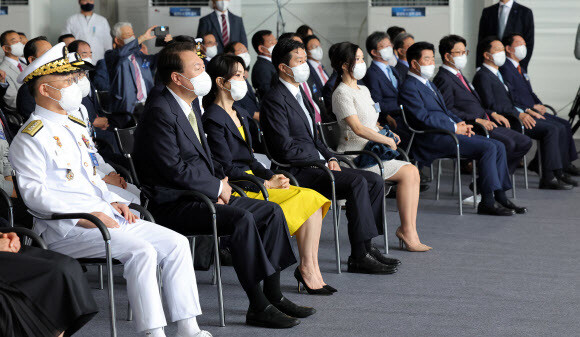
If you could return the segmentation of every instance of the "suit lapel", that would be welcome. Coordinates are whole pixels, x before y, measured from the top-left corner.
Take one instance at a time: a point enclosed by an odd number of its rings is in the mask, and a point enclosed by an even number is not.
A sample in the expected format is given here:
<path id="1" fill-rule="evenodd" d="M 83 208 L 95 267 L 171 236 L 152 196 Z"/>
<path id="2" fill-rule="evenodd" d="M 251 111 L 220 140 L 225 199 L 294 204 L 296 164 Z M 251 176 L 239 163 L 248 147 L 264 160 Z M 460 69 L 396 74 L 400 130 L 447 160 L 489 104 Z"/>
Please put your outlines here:
<path id="1" fill-rule="evenodd" d="M 252 152 L 253 154 L 252 145 L 252 140 L 251 135 L 249 129 L 248 122 L 245 117 L 238 113 L 238 118 L 239 118 L 243 128 L 245 135 L 246 139 L 244 142 L 248 148 L 251 154 Z"/>
<path id="2" fill-rule="evenodd" d="M 388 77 L 379 66 L 378 66 L 373 62 L 371 66 L 372 69 L 373 67 L 373 71 L 377 72 L 383 79 L 383 82 L 393 90 L 395 90 L 395 92 L 397 92 L 396 87 L 395 89 L 391 81 Z M 394 70 L 393 73 L 394 75 Z"/>
<path id="3" fill-rule="evenodd" d="M 514 1 L 510 10 L 506 24 L 506 27 L 504 31 L 504 37 L 506 33 L 506 32 L 510 32 L 514 31 L 513 27 L 514 27 L 519 5 Z"/>
<path id="4" fill-rule="evenodd" d="M 309 124 L 309 122 L 296 98 L 295 98 L 285 86 L 284 84 L 280 83 L 279 85 L 287 103 L 294 111 L 294 113 L 298 115 L 308 129 L 308 133 L 312 136 L 313 136 L 311 131 L 310 131 L 312 127 Z M 301 89 L 299 86 L 301 94 L 304 98 L 305 93 Z"/>
<path id="5" fill-rule="evenodd" d="M 222 33 L 221 24 L 218 20 L 217 16 L 216 16 L 215 12 L 212 12 L 210 15 L 210 20 L 213 26 L 214 26 L 215 32 L 216 32 L 220 33 L 216 37 L 222 44 L 223 46 Z"/>

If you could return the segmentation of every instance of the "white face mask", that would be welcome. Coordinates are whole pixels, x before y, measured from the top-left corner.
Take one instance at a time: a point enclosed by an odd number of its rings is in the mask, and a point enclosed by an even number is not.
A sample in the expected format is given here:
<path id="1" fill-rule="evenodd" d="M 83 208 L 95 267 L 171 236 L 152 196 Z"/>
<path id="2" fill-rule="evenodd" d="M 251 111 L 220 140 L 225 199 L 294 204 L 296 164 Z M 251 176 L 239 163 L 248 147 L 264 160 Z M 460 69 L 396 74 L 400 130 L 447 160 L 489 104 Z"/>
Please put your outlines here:
<path id="1" fill-rule="evenodd" d="M 365 75 L 367 70 L 366 63 L 364 62 L 360 63 L 356 63 L 353 70 L 353 77 L 357 80 L 361 80 Z"/>
<path id="2" fill-rule="evenodd" d="M 505 51 L 503 51 L 498 53 L 492 54 L 494 64 L 499 67 L 503 66 L 506 60 L 506 55 Z"/>
<path id="3" fill-rule="evenodd" d="M 189 80 L 195 89 L 192 90 L 182 85 L 181 86 L 186 89 L 194 92 L 197 96 L 201 97 L 207 95 L 210 91 L 212 86 L 212 82 L 210 77 L 205 71 L 194 78 L 189 79 L 180 73 L 179 75 Z"/>
<path id="4" fill-rule="evenodd" d="M 66 111 L 75 111 L 79 109 L 82 103 L 82 98 L 83 98 L 81 89 L 78 84 L 74 83 L 68 87 L 62 89 L 58 89 L 47 84 L 46 85 L 51 88 L 59 91 L 61 95 L 60 101 L 49 96 L 47 97 L 59 103 L 62 109 Z"/>
<path id="5" fill-rule="evenodd" d="M 393 48 L 389 46 L 378 51 L 381 57 L 384 61 L 388 61 L 392 58 L 394 57 Z"/>
<path id="6" fill-rule="evenodd" d="M 21 43 L 21 41 L 10 46 L 11 48 L 11 54 L 17 57 L 22 57 L 24 54 L 24 44 Z"/>
<path id="7" fill-rule="evenodd" d="M 275 45 L 270 46 L 272 47 L 267 48 L 268 51 L 270 55 L 271 56 L 274 49 Z"/>
<path id="8" fill-rule="evenodd" d="M 247 52 L 246 52 L 238 55 L 237 56 L 241 58 L 244 62 L 244 68 L 246 69 L 250 66 L 251 62 L 251 58 L 249 53 Z"/>
<path id="9" fill-rule="evenodd" d="M 245 97 L 247 93 L 248 88 L 246 83 L 245 81 L 237 80 L 230 80 L 231 88 L 232 89 L 228 89 L 224 87 L 225 90 L 230 91 L 231 96 L 234 101 L 238 101 Z"/>
<path id="10" fill-rule="evenodd" d="M 433 64 L 434 65 L 420 66 L 421 72 L 421 76 L 426 79 L 428 80 L 434 75 L 435 69 L 435 65 Z"/>
<path id="11" fill-rule="evenodd" d="M 322 60 L 323 56 L 323 49 L 319 46 L 315 48 L 314 48 L 309 51 L 310 53 L 311 58 L 317 61 L 318 61 Z"/>
<path id="12" fill-rule="evenodd" d="M 94 65 L 92 58 L 84 58 L 83 61 L 91 64 Z"/>
<path id="13" fill-rule="evenodd" d="M 287 74 L 290 76 L 294 79 L 295 82 L 299 83 L 303 83 L 307 81 L 309 77 L 310 73 L 310 68 L 309 68 L 307 63 L 305 62 L 295 67 L 291 67 L 291 68 L 293 75 Z"/>
<path id="14" fill-rule="evenodd" d="M 206 48 L 205 55 L 210 58 L 212 58 L 216 56 L 218 52 L 217 45 L 213 45 L 215 46 L 208 47 Z"/>
<path id="15" fill-rule="evenodd" d="M 460 55 L 462 56 L 453 57 L 453 61 L 456 68 L 460 70 L 464 69 L 467 63 L 467 55 Z"/>
<path id="16" fill-rule="evenodd" d="M 135 40 L 136 39 L 135 36 L 131 36 L 131 37 L 124 39 L 123 40 L 124 44 L 126 45 L 131 42 Z"/>
<path id="17" fill-rule="evenodd" d="M 396 57 L 393 57 L 388 60 L 388 64 L 393 67 L 395 67 L 397 65 L 397 61 L 398 62 Z"/>
<path id="18" fill-rule="evenodd" d="M 227 10 L 229 6 L 230 2 L 231 1 L 216 1 L 216 6 L 217 10 L 223 12 Z"/>
<path id="19" fill-rule="evenodd" d="M 89 79 L 86 76 L 84 77 L 78 81 L 78 85 L 81 90 L 82 94 L 82 97 L 85 97 L 89 95 L 91 88 Z"/>
<path id="20" fill-rule="evenodd" d="M 514 55 L 518 60 L 522 60 L 526 57 L 527 53 L 527 49 L 526 45 L 521 45 L 516 47 L 515 48 Z"/>

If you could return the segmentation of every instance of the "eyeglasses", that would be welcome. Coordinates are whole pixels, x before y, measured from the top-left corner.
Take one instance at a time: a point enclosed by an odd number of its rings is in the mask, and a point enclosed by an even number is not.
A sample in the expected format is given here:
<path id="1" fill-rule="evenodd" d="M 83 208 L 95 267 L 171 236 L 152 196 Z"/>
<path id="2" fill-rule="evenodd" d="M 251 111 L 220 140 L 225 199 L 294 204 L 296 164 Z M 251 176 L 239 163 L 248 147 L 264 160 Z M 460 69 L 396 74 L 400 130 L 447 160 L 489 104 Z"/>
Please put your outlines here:
<path id="1" fill-rule="evenodd" d="M 79 74 L 73 74 L 73 75 L 65 79 L 61 79 L 47 82 L 43 83 L 45 84 L 57 82 L 65 81 L 68 87 L 69 86 L 73 84 L 78 84 L 79 78 Z"/>
<path id="2" fill-rule="evenodd" d="M 469 56 L 469 50 L 464 50 L 466 51 L 451 51 L 450 54 L 455 55 L 455 54 L 459 54 L 460 56 L 465 55 Z"/>

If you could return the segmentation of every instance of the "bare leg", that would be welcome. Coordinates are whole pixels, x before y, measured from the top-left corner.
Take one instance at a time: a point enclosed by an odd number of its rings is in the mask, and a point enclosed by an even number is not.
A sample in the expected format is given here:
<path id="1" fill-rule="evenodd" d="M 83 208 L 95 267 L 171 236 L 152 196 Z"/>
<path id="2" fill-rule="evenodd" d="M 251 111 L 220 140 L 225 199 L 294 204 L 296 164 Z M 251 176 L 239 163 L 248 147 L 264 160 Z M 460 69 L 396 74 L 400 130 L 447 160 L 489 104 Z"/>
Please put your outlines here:
<path id="1" fill-rule="evenodd" d="M 420 179 L 419 173 L 417 169 L 414 165 L 405 165 L 395 174 L 386 180 L 397 182 L 397 202 L 401 223 L 401 230 L 404 235 L 409 241 L 410 244 L 420 244 L 420 242 L 417 231 L 416 224 L 418 204 L 419 199 Z"/>
<path id="2" fill-rule="evenodd" d="M 322 222 L 320 208 L 310 217 L 304 223 L 295 233 L 300 257 L 300 264 L 299 269 L 308 287 L 314 289 L 322 288 L 324 284 L 321 280 L 320 272 L 318 268 L 317 253 L 319 242 Z"/>

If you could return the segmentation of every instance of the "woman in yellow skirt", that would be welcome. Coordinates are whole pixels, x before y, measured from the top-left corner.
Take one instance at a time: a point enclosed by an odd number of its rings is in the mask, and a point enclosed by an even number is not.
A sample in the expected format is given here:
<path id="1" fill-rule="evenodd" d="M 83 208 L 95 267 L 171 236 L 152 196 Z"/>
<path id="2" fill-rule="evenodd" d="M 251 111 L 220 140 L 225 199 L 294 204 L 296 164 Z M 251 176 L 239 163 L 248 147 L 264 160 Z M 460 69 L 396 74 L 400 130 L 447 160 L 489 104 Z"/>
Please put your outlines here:
<path id="1" fill-rule="evenodd" d="M 337 290 L 324 283 L 318 264 L 318 250 L 322 221 L 330 206 L 330 201 L 314 190 L 291 186 L 288 178 L 280 174 L 275 174 L 256 160 L 253 153 L 248 121 L 250 114 L 233 102 L 243 98 L 247 92 L 247 84 L 244 77 L 244 62 L 240 57 L 232 55 L 219 55 L 211 59 L 206 70 L 212 79 L 212 90 L 203 99 L 204 110 L 203 123 L 213 158 L 221 164 L 230 181 L 253 175 L 261 181 L 267 189 L 270 201 L 280 205 L 286 217 L 290 234 L 296 236 L 300 258 L 300 264 L 296 269 L 294 274 L 299 284 L 303 284 L 309 294 L 329 295 Z M 263 200 L 263 196 L 253 184 L 241 184 L 249 197 Z"/>

